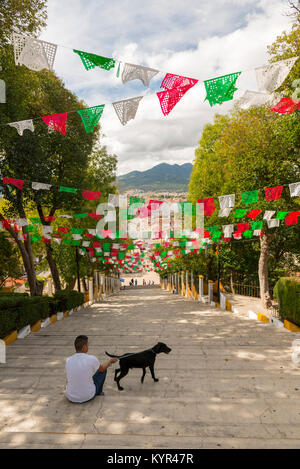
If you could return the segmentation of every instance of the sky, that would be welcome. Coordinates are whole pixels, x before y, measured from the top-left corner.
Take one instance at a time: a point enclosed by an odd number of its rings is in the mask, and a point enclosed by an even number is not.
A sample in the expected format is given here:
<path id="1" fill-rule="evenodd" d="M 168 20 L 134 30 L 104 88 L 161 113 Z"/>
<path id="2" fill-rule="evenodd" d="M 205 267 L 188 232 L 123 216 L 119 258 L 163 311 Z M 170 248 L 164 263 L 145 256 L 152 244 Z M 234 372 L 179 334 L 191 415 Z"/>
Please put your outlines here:
<path id="1" fill-rule="evenodd" d="M 135 170 L 143 171 L 163 162 L 173 164 L 193 163 L 196 149 L 205 124 L 212 122 L 215 113 L 227 113 L 235 101 L 211 107 L 205 99 L 206 95 L 203 80 L 239 71 L 243 72 L 238 80 L 235 98 L 241 97 L 246 90 L 257 90 L 254 68 L 268 63 L 267 48 L 283 30 L 291 30 L 291 20 L 286 14 L 288 9 L 286 0 L 216 0 L 209 2 L 202 0 L 143 0 L 63 0 L 48 0 L 48 25 L 39 38 L 59 45 L 54 66 L 55 72 L 73 92 L 89 106 L 106 104 L 101 120 L 101 144 L 118 157 L 118 175 Z M 124 84 L 121 79 L 116 77 L 116 68 L 109 71 L 98 68 L 86 71 L 79 57 L 71 49 L 76 49 L 156 69 L 160 71 L 151 81 L 148 89 L 138 79 Z M 166 73 L 172 73 L 198 79 L 198 83 L 184 96 L 167 117 L 163 116 L 156 93 Z M 135 119 L 122 126 L 111 103 L 136 96 L 144 96 L 140 103 Z"/>

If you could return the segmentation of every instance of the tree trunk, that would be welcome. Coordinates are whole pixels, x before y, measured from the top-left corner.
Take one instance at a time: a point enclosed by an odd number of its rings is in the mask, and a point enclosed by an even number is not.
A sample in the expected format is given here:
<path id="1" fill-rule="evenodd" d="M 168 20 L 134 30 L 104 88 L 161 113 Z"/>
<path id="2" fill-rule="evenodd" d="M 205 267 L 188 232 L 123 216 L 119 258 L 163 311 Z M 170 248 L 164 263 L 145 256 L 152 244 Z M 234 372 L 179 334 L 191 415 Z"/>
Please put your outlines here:
<path id="1" fill-rule="evenodd" d="M 57 265 L 53 257 L 52 252 L 53 248 L 50 245 L 46 244 L 46 256 L 48 264 L 50 268 L 54 284 L 55 290 L 55 291 L 59 291 L 62 289 L 58 270 Z"/>
<path id="2" fill-rule="evenodd" d="M 82 281 L 84 287 L 85 293 L 88 292 L 88 287 L 86 281 L 86 280 L 87 279 L 83 278 Z"/>
<path id="3" fill-rule="evenodd" d="M 268 273 L 268 267 L 267 263 L 268 259 L 268 250 L 270 238 L 265 233 L 260 239 L 260 256 L 259 260 L 258 271 L 260 287 L 260 294 L 263 307 L 267 309 L 272 307 L 272 303 L 269 290 Z"/>
<path id="4" fill-rule="evenodd" d="M 7 228 L 7 230 L 10 234 L 16 243 L 20 251 L 27 276 L 31 296 L 41 296 L 43 291 L 43 282 L 40 282 L 36 277 L 36 275 L 32 255 L 32 251 L 27 251 L 25 243 L 19 240 L 17 235 L 12 228 Z M 29 258 L 31 254 L 31 259 Z"/>
<path id="5" fill-rule="evenodd" d="M 53 257 L 52 253 L 53 249 L 50 244 L 46 244 L 46 258 L 50 269 L 54 284 L 55 290 L 55 291 L 59 291 L 62 289 L 61 284 L 58 268 L 55 260 Z M 39 204 L 37 204 L 37 209 L 41 220 L 44 220 L 44 216 L 42 206 Z M 53 216 L 55 212 L 55 208 L 52 208 L 51 212 L 50 210 L 50 215 Z M 47 222 L 44 221 L 43 224 L 47 226 L 51 226 L 51 223 Z"/>

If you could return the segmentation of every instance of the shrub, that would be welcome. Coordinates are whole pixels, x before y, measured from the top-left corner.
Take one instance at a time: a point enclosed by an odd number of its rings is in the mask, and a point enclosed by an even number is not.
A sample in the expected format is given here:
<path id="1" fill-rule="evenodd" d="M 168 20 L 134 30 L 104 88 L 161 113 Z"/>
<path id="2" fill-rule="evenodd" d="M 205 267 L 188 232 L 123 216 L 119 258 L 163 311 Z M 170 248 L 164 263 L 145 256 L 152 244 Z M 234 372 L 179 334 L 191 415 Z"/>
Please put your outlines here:
<path id="1" fill-rule="evenodd" d="M 291 278 L 281 277 L 277 282 L 274 288 L 274 297 L 278 299 L 279 305 L 279 313 L 282 320 L 286 319 L 290 321 L 299 326 L 300 326 L 300 280 Z"/>
<path id="2" fill-rule="evenodd" d="M 78 306 L 83 304 L 84 300 L 84 294 L 75 290 L 65 290 L 57 291 L 54 296 L 54 297 L 58 302 L 59 311 L 63 311 L 72 309 Z"/>
<path id="3" fill-rule="evenodd" d="M 28 325 L 32 325 L 41 319 L 46 319 L 49 315 L 49 306 L 48 299 L 44 297 L 17 296 L 13 295 L 11 297 L 5 296 L 0 296 L 0 338 L 3 338 L 14 330 L 19 330 Z"/>
<path id="4" fill-rule="evenodd" d="M 8 293 L 0 295 L 0 339 L 8 335 L 15 330 L 19 330 L 28 325 L 32 325 L 41 319 L 44 319 L 58 312 L 66 311 L 83 304 L 84 300 L 84 294 L 73 290 L 63 290 L 55 293 L 54 297 L 30 297 L 26 294 L 10 294 Z"/>

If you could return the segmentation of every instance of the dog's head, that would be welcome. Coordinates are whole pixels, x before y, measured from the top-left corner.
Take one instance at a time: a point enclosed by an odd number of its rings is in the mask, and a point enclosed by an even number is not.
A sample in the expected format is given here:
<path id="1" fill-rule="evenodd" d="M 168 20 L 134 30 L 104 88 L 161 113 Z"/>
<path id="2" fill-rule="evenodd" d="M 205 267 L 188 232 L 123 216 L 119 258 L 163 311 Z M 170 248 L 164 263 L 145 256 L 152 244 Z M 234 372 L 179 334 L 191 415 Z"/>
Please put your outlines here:
<path id="1" fill-rule="evenodd" d="M 157 354 L 161 353 L 165 353 L 167 354 L 171 352 L 171 348 L 168 347 L 165 343 L 159 342 L 153 347 L 153 351 Z"/>

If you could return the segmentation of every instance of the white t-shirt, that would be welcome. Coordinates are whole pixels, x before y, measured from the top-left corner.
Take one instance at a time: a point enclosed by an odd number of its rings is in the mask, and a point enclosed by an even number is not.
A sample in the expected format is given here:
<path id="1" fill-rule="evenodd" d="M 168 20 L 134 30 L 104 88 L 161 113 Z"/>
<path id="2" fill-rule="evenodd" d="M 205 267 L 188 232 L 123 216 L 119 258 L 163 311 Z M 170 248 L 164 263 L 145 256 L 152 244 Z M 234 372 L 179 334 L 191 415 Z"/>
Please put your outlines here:
<path id="1" fill-rule="evenodd" d="M 85 402 L 91 399 L 95 396 L 96 388 L 93 380 L 93 376 L 100 367 L 100 362 L 95 356 L 84 353 L 76 353 L 66 360 L 66 375 L 67 379 L 66 392 L 66 397 L 72 402 L 80 403 Z"/>

